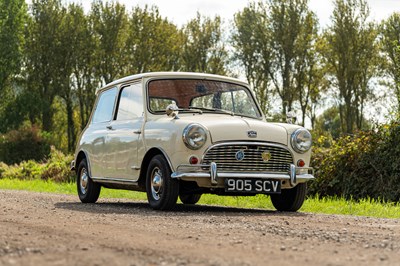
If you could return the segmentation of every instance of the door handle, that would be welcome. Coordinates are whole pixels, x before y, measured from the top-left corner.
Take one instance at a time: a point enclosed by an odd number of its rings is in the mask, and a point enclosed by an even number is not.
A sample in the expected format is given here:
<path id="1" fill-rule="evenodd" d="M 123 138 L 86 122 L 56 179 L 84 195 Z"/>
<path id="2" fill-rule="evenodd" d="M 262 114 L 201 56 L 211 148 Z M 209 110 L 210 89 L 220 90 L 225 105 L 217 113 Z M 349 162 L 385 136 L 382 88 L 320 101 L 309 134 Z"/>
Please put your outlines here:
<path id="1" fill-rule="evenodd" d="M 141 134 L 141 130 L 136 130 L 132 132 L 135 134 Z"/>
<path id="2" fill-rule="evenodd" d="M 110 125 L 109 125 L 105 127 L 109 130 L 113 130 L 113 127 Z"/>

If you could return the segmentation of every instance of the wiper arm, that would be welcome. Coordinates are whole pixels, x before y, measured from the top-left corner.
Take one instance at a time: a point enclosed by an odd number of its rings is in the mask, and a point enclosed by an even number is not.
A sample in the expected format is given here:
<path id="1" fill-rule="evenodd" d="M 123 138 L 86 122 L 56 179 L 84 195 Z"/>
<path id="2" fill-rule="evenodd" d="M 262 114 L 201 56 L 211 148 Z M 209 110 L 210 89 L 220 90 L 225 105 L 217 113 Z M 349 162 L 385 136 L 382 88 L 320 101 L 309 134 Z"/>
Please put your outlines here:
<path id="1" fill-rule="evenodd" d="M 197 108 L 192 108 L 188 107 L 190 108 L 178 108 L 178 111 L 183 112 L 196 112 L 200 114 L 204 113 L 203 112 L 203 111 Z"/>
<path id="2" fill-rule="evenodd" d="M 233 116 L 234 114 L 233 112 L 227 111 L 222 109 L 212 108 L 199 107 L 189 106 L 189 109 L 194 110 L 200 110 L 213 112 L 217 112 L 231 115 Z"/>

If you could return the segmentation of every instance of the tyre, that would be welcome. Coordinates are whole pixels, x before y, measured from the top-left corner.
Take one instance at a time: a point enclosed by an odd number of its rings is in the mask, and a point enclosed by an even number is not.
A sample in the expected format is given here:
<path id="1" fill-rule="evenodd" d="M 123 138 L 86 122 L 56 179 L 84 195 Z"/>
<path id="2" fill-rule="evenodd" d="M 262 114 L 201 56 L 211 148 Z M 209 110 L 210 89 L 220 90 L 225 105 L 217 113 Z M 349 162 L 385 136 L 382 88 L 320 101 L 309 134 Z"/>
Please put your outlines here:
<path id="1" fill-rule="evenodd" d="M 179 192 L 179 181 L 171 178 L 171 171 L 167 162 L 165 158 L 161 155 L 157 155 L 152 158 L 149 164 L 147 171 L 146 178 L 146 189 L 148 201 L 151 207 L 156 210 L 169 210 L 173 209 L 176 204 L 178 198 Z"/>
<path id="2" fill-rule="evenodd" d="M 200 200 L 201 196 L 201 194 L 181 194 L 183 195 L 179 195 L 179 197 L 182 203 L 185 204 L 195 204 Z"/>
<path id="3" fill-rule="evenodd" d="M 300 209 L 304 202 L 307 190 L 307 184 L 305 183 L 300 183 L 295 187 L 291 189 L 282 189 L 281 194 L 276 194 L 271 195 L 271 199 L 272 203 L 274 206 L 278 211 L 282 211 L 295 212 Z"/>
<path id="4" fill-rule="evenodd" d="M 80 163 L 78 167 L 77 178 L 77 190 L 79 198 L 80 199 L 82 203 L 95 203 L 97 200 L 99 196 L 101 188 L 101 186 L 93 181 L 91 178 L 89 174 L 87 160 L 83 159 Z"/>

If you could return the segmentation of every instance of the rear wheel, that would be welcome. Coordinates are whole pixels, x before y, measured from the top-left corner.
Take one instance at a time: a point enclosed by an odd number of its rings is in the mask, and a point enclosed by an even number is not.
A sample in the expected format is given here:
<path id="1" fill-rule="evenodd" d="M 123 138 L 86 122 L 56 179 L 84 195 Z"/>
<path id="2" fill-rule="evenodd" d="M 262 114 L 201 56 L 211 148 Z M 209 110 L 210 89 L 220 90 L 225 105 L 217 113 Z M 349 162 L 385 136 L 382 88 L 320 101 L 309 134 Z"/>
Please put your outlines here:
<path id="1" fill-rule="evenodd" d="M 78 167 L 77 184 L 77 190 L 79 198 L 80 199 L 82 203 L 94 203 L 96 202 L 98 198 L 100 193 L 101 187 L 98 183 L 93 182 L 89 174 L 87 160 L 83 159 L 80 163 Z"/>
<path id="2" fill-rule="evenodd" d="M 179 195 L 179 197 L 182 203 L 185 204 L 196 204 L 200 199 L 202 194 L 181 194 L 183 195 Z"/>
<path id="3" fill-rule="evenodd" d="M 291 189 L 282 189 L 282 190 L 281 194 L 275 194 L 271 195 L 271 199 L 272 203 L 274 206 L 278 211 L 282 211 L 295 212 L 301 208 L 305 199 L 307 190 L 307 184 L 305 183 L 300 183 L 295 187 Z"/>
<path id="4" fill-rule="evenodd" d="M 175 205 L 179 194 L 179 181 L 171 178 L 171 171 L 165 158 L 161 155 L 157 155 L 152 158 L 149 164 L 147 171 L 146 180 L 146 187 L 147 197 L 150 205 L 153 209 L 158 210 L 168 210 L 172 209 Z"/>

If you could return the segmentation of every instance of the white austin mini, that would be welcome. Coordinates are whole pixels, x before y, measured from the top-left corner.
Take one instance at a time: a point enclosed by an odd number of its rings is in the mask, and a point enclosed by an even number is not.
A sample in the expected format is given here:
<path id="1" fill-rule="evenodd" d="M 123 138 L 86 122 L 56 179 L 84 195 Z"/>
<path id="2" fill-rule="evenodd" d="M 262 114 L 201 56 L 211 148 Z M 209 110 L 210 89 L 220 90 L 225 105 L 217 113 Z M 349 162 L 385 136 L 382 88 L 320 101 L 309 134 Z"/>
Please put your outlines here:
<path id="1" fill-rule="evenodd" d="M 195 204 L 204 193 L 223 195 L 244 195 L 269 194 L 276 209 L 283 211 L 297 211 L 302 205 L 306 195 L 306 181 L 314 178 L 310 166 L 311 134 L 304 128 L 290 124 L 267 123 L 248 85 L 240 80 L 214 75 L 191 73 L 169 73 L 148 73 L 130 76 L 113 82 L 98 90 L 96 103 L 89 122 L 82 134 L 77 146 L 72 168 L 77 172 L 77 189 L 80 200 L 85 203 L 97 202 L 101 187 L 146 191 L 150 206 L 155 209 L 165 210 L 174 208 L 178 198 L 185 204 Z"/>

